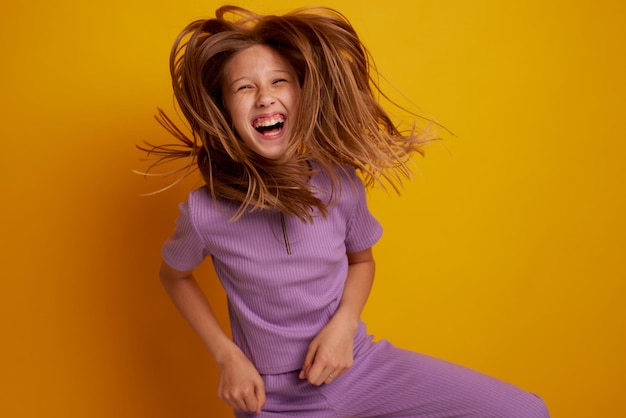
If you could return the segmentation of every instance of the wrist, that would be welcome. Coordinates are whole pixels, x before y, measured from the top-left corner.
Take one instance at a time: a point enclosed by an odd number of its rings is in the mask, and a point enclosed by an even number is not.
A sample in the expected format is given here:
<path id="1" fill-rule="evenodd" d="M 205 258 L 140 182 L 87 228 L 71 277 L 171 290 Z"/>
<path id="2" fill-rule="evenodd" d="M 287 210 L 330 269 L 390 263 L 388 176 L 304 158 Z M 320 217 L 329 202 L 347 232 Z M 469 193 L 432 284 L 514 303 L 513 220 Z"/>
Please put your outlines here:
<path id="1" fill-rule="evenodd" d="M 348 309 L 342 308 L 340 307 L 335 313 L 332 319 L 333 321 L 340 322 L 351 329 L 355 332 L 360 322 L 360 314 L 354 312 Z"/>
<path id="2" fill-rule="evenodd" d="M 226 338 L 218 344 L 214 344 L 211 350 L 211 354 L 218 367 L 221 368 L 229 364 L 238 357 L 243 355 L 243 354 L 237 345 L 230 339 Z"/>

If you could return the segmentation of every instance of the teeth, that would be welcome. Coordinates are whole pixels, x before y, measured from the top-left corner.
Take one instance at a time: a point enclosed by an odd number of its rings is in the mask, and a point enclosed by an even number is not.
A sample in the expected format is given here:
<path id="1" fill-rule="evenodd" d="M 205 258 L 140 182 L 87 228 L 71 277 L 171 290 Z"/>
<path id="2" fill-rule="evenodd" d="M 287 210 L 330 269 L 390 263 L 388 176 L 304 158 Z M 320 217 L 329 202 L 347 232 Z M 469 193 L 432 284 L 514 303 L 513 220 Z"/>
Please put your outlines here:
<path id="1" fill-rule="evenodd" d="M 284 117 L 281 115 L 277 115 L 279 116 L 274 116 L 270 118 L 264 118 L 256 119 L 254 122 L 254 126 L 255 128 L 272 126 L 280 123 L 284 123 Z"/>

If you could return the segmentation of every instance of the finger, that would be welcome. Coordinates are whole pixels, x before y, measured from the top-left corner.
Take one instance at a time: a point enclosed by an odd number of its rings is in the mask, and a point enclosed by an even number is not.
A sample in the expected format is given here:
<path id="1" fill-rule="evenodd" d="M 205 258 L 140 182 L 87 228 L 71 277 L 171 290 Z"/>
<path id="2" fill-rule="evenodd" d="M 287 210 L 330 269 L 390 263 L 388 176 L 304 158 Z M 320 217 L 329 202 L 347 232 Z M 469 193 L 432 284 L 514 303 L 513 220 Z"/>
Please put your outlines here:
<path id="1" fill-rule="evenodd" d="M 244 402 L 245 406 L 245 410 L 249 411 L 250 412 L 256 412 L 259 408 L 257 396 L 255 387 L 250 389 L 252 390 L 248 390 L 243 393 L 242 401 Z"/>
<path id="2" fill-rule="evenodd" d="M 246 401 L 246 398 L 240 396 L 238 397 L 233 399 L 233 403 L 234 401 L 237 406 L 235 406 L 243 411 L 250 411 L 250 407 Z"/>
<path id="3" fill-rule="evenodd" d="M 329 384 L 333 382 L 340 374 L 339 372 L 335 371 L 334 371 L 330 373 L 324 382 L 325 384 Z"/>
<path id="4" fill-rule="evenodd" d="M 300 374 L 300 378 L 303 379 L 307 378 L 310 371 L 311 367 L 314 362 L 317 351 L 317 347 L 313 346 L 311 346 L 308 350 L 304 360 L 303 366 Z"/>
<path id="5" fill-rule="evenodd" d="M 242 410 L 246 410 L 246 406 L 241 398 L 228 391 L 221 390 L 218 394 L 219 398 L 227 404 L 231 406 L 236 409 Z"/>
<path id="6" fill-rule="evenodd" d="M 266 396 L 263 383 L 261 380 L 261 382 L 257 387 L 255 391 L 257 400 L 257 405 L 256 414 L 260 414 L 263 407 L 266 401 Z"/>
<path id="7" fill-rule="evenodd" d="M 334 369 L 330 367 L 320 367 L 316 368 L 315 365 L 312 368 L 310 373 L 308 377 L 309 382 L 315 385 L 319 386 L 325 382 Z"/>
<path id="8" fill-rule="evenodd" d="M 227 403 L 233 407 L 233 408 L 244 411 L 248 411 L 248 409 L 243 399 L 237 398 L 231 398 Z"/>
<path id="9" fill-rule="evenodd" d="M 308 382 L 312 384 L 317 384 L 317 382 L 321 376 L 322 371 L 323 373 L 323 368 L 318 365 L 318 364 L 315 363 L 309 367 L 306 373 L 305 377 Z"/>
<path id="10" fill-rule="evenodd" d="M 300 372 L 299 377 L 301 379 L 305 379 L 307 378 L 310 371 L 311 364 L 304 364 Z"/>
<path id="11" fill-rule="evenodd" d="M 312 384 L 318 385 L 322 383 L 330 372 L 333 370 L 328 367 L 327 360 L 323 354 L 317 351 L 315 356 L 312 360 L 312 363 L 310 364 L 306 373 L 306 379 Z M 328 369 L 325 373 L 324 369 Z"/>

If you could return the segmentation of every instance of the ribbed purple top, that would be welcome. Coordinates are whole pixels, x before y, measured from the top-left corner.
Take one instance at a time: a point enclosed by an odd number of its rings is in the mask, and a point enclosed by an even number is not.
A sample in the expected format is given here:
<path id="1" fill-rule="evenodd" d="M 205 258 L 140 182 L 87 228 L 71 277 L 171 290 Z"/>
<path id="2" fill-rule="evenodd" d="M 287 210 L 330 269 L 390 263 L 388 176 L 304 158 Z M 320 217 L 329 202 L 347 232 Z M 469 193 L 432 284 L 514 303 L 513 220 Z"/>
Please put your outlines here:
<path id="1" fill-rule="evenodd" d="M 305 223 L 296 218 L 284 217 L 284 229 L 281 220 L 281 214 L 275 211 L 259 210 L 249 212 L 235 222 L 229 221 L 237 209 L 237 204 L 212 199 L 206 187 L 191 192 L 186 202 L 181 204 L 175 231 L 164 245 L 162 251 L 165 262 L 174 268 L 183 271 L 195 269 L 208 255 L 212 257 L 216 272 L 227 294 L 230 319 L 234 341 L 255 365 L 261 374 L 277 374 L 301 369 L 309 343 L 336 311 L 342 294 L 348 267 L 346 253 L 364 250 L 376 243 L 382 234 L 382 228 L 368 211 L 363 184 L 350 167 L 340 180 L 341 197 L 330 208 L 326 219 L 318 214 L 312 223 Z M 330 179 L 321 171 L 311 179 L 311 185 L 321 199 L 327 199 L 330 191 Z M 364 326 L 361 322 L 355 338 L 355 346 L 368 339 Z"/>

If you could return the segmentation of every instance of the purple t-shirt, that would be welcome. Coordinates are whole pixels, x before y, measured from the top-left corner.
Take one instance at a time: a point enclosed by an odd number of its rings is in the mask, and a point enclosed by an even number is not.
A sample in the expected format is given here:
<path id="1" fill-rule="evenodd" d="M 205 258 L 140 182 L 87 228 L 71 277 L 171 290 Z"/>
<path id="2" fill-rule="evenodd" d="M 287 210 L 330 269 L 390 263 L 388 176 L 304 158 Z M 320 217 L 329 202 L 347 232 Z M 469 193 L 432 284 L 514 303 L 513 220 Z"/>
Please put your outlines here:
<path id="1" fill-rule="evenodd" d="M 213 200 L 205 187 L 192 191 L 187 201 L 179 206 L 180 212 L 175 231 L 164 245 L 162 251 L 165 262 L 173 268 L 183 271 L 195 269 L 208 255 L 212 258 L 215 270 L 227 294 L 233 340 L 253 363 L 261 374 L 278 374 L 300 369 L 310 342 L 330 319 L 338 307 L 342 294 L 348 267 L 346 252 L 356 252 L 367 249 L 378 241 L 382 233 L 381 225 L 368 211 L 363 184 L 352 168 L 348 168 L 347 173 L 340 176 L 341 196 L 330 208 L 326 218 L 314 210 L 314 223 L 306 223 L 298 219 L 285 216 L 283 228 L 280 212 L 270 210 L 257 210 L 248 212 L 235 222 L 228 221 L 238 209 L 238 204 L 221 200 Z M 309 180 L 318 197 L 326 201 L 330 193 L 330 178 L 320 171 Z M 370 338 L 361 322 L 355 337 L 355 348 Z"/>

